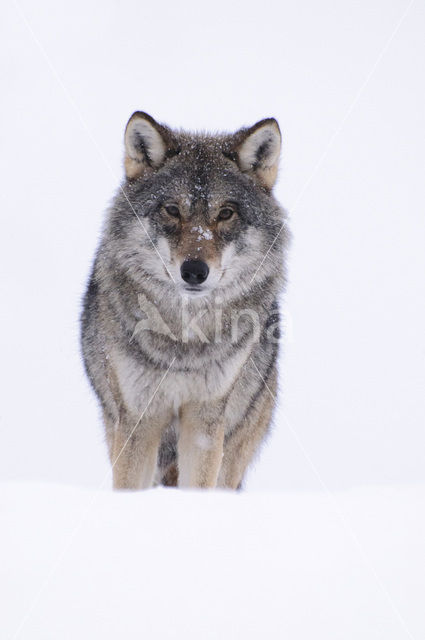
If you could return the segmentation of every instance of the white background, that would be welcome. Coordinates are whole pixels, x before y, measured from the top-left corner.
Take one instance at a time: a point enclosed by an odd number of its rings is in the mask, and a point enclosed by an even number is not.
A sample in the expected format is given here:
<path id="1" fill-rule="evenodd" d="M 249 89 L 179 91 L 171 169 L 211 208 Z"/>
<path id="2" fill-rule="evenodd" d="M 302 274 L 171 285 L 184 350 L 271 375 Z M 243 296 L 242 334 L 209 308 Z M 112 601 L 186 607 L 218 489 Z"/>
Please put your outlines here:
<path id="1" fill-rule="evenodd" d="M 424 155 L 425 6 L 404 0 L 261 2 L 96 2 L 89 0 L 66 3 L 21 1 L 4 3 L 0 37 L 2 69 L 1 132 L 1 352 L 2 377 L 0 478 L 10 480 L 39 480 L 97 487 L 109 470 L 98 408 L 83 372 L 78 343 L 80 302 L 98 238 L 103 213 L 122 177 L 122 140 L 125 123 L 134 110 L 141 109 L 172 126 L 192 129 L 233 130 L 271 115 L 278 119 L 285 138 L 277 196 L 290 212 L 294 240 L 290 256 L 290 284 L 287 300 L 288 337 L 281 363 L 281 390 L 274 432 L 249 478 L 248 489 L 340 489 L 356 485 L 424 482 L 425 274 Z"/>

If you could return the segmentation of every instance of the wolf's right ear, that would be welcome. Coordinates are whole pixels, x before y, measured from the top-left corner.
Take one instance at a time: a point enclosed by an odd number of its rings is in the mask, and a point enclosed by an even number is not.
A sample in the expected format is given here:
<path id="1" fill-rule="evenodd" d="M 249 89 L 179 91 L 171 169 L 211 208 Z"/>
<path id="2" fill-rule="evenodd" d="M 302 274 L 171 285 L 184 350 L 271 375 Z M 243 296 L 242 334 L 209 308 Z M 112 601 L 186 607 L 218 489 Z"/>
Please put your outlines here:
<path id="1" fill-rule="evenodd" d="M 158 123 L 150 116 L 143 112 L 135 112 L 130 118 L 127 124 L 125 132 L 125 169 L 127 178 L 132 179 L 140 176 L 147 172 L 155 170 L 162 166 L 166 159 L 178 152 L 176 143 L 170 130 L 166 127 Z"/>

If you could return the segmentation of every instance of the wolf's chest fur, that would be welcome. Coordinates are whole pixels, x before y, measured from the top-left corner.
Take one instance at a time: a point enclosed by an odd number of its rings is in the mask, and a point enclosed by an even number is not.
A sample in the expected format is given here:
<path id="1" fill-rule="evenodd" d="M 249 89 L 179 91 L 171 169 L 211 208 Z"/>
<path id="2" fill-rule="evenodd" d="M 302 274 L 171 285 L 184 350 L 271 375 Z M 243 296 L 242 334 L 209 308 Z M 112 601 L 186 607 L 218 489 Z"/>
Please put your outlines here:
<path id="1" fill-rule="evenodd" d="M 204 347 L 204 355 L 194 352 L 194 358 L 190 357 L 190 344 L 183 357 L 176 356 L 171 349 L 166 357 L 161 357 L 161 366 L 155 366 L 150 362 L 141 360 L 137 351 L 113 352 L 109 358 L 110 365 L 114 367 L 117 377 L 121 382 L 120 386 L 125 404 L 135 412 L 141 412 L 165 374 L 159 395 L 162 401 L 175 409 L 188 402 L 204 402 L 217 400 L 226 396 L 230 391 L 241 370 L 246 363 L 252 351 L 252 344 L 247 343 L 229 353 L 223 344 L 220 349 L 212 347 Z M 215 350 L 215 355 L 210 354 Z"/>

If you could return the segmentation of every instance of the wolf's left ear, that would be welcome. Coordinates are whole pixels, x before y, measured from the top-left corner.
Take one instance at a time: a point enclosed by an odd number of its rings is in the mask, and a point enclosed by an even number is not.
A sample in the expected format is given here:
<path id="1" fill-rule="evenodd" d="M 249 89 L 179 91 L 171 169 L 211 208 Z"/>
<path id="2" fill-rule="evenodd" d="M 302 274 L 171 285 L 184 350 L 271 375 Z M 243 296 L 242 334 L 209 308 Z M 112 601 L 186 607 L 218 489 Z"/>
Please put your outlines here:
<path id="1" fill-rule="evenodd" d="M 279 126 L 277 122 L 274 118 L 268 118 L 258 122 L 253 126 L 247 129 L 242 129 L 234 135 L 235 145 L 232 151 L 241 171 L 251 174 L 254 179 L 261 185 L 271 190 L 276 180 L 281 146 L 281 134 Z"/>
<path id="2" fill-rule="evenodd" d="M 167 127 L 158 123 L 149 115 L 143 112 L 135 112 L 130 118 L 127 124 L 125 132 L 125 170 L 128 178 L 136 178 L 146 173 L 157 169 L 162 166 L 166 159 L 176 151 L 176 144 L 173 138 L 172 133 Z"/>

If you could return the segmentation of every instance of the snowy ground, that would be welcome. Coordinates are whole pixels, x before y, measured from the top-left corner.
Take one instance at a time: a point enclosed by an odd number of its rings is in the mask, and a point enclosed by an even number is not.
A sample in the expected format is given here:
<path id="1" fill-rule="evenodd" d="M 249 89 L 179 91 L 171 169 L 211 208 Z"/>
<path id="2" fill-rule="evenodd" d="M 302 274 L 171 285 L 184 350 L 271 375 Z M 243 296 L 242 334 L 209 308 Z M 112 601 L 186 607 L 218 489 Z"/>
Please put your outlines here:
<path id="1" fill-rule="evenodd" d="M 169 638 L 195 639 L 282 638 L 294 640 L 390 640 L 425 637 L 424 595 L 425 591 L 425 487 L 367 488 L 329 495 L 317 493 L 256 493 L 236 494 L 155 490 L 131 495 L 53 485 L 11 483 L 0 485 L 2 528 L 2 593 L 1 637 L 34 640 Z"/>

